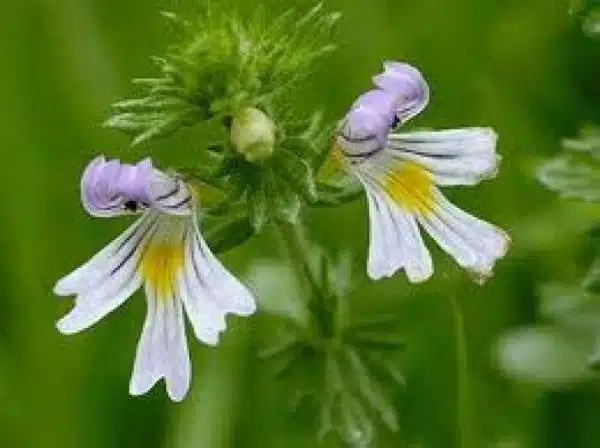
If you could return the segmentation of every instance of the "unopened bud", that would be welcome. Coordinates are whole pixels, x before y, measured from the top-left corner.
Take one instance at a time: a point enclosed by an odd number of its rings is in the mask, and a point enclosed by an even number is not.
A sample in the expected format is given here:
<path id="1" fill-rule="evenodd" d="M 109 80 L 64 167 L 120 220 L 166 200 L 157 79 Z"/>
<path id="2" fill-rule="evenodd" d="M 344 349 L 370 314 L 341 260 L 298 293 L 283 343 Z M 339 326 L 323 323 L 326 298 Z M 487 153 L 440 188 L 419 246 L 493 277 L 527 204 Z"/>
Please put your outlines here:
<path id="1" fill-rule="evenodd" d="M 246 108 L 234 117 L 231 126 L 231 140 L 236 149 L 249 161 L 256 162 L 267 158 L 273 153 L 275 144 L 275 125 L 271 119 L 263 112 L 255 108 Z"/>

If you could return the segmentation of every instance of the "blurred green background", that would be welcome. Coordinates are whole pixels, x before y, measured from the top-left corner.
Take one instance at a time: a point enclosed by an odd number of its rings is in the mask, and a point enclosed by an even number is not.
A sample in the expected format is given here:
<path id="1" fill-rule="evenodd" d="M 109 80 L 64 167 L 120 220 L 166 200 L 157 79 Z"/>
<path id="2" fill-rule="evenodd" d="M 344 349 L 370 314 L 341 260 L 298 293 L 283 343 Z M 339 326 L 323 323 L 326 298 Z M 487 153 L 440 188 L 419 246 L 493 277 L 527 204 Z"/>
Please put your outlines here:
<path id="1" fill-rule="evenodd" d="M 562 201 L 538 185 L 532 174 L 539 163 L 559 151 L 561 137 L 575 134 L 582 123 L 600 120 L 600 45 L 584 36 L 564 0 L 330 0 L 325 5 L 344 12 L 337 39 L 341 49 L 323 63 L 298 95 L 299 108 L 326 107 L 329 118 L 340 117 L 385 59 L 406 60 L 422 68 L 432 87 L 432 104 L 414 125 L 430 127 L 491 126 L 498 130 L 503 161 L 498 179 L 472 189 L 456 189 L 449 194 L 457 204 L 510 231 L 514 242 L 508 257 L 498 264 L 494 278 L 482 288 L 477 286 L 445 256 L 435 249 L 436 275 L 425 286 L 410 286 L 402 275 L 375 284 L 364 278 L 367 237 L 366 205 L 362 199 L 339 210 L 310 211 L 304 219 L 311 237 L 333 253 L 351 251 L 357 288 L 349 299 L 352 307 L 365 313 L 378 308 L 401 316 L 408 345 L 402 364 L 409 385 L 394 395 L 401 431 L 395 435 L 380 427 L 371 446 L 454 447 L 456 438 L 456 375 L 455 332 L 448 297 L 453 294 L 464 307 L 469 356 L 469 399 L 472 447 L 600 447 L 600 390 L 596 379 L 552 390 L 506 378 L 496 366 L 497 339 L 509 329 L 536 322 L 536 287 L 549 280 L 571 281 L 581 274 L 580 260 L 586 256 L 585 231 L 595 219 L 598 208 Z M 0 278 L 3 290 L 0 306 L 0 447 L 316 447 L 315 424 L 309 412 L 289 413 L 287 403 L 294 390 L 267 377 L 265 361 L 257 356 L 266 318 L 234 319 L 218 350 L 191 341 L 194 376 L 191 392 L 182 404 L 170 404 L 161 384 L 141 399 L 128 397 L 127 386 L 144 314 L 143 298 L 139 293 L 122 309 L 87 332 L 71 337 L 60 336 L 54 322 L 70 308 L 72 302 L 52 297 L 53 282 L 86 259 L 125 228 L 127 219 L 98 221 L 87 216 L 80 207 L 78 185 L 82 167 L 98 152 L 132 161 L 149 151 L 159 164 L 177 163 L 202 149 L 202 137 L 194 128 L 150 147 L 130 150 L 126 137 L 100 127 L 112 102 L 131 94 L 130 78 L 154 74 L 148 55 L 162 53 L 173 34 L 158 12 L 167 8 L 186 14 L 203 7 L 195 1 L 107 0 L 4 0 L 0 17 L 0 131 L 3 203 L 0 209 Z M 276 272 L 270 262 L 286 255 L 275 235 L 270 232 L 225 255 L 225 265 L 253 280 L 260 302 L 283 308 L 291 301 L 286 285 L 268 278 Z M 265 0 L 273 14 L 298 2 Z M 257 1 L 230 1 L 239 11 L 251 11 Z"/>

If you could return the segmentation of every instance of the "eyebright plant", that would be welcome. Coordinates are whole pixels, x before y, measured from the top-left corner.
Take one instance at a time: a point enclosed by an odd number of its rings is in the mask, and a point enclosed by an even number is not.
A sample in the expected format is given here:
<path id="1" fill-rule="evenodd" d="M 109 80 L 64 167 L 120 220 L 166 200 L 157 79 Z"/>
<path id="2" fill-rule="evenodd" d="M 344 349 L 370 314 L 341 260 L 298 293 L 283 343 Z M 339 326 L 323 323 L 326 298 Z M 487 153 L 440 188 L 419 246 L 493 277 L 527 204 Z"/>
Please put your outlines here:
<path id="1" fill-rule="evenodd" d="M 90 327 L 123 303 L 143 285 L 148 309 L 131 376 L 130 394 L 144 394 L 164 377 L 169 398 L 182 401 L 188 391 L 191 373 L 184 319 L 186 315 L 198 340 L 213 346 L 226 326 L 225 315 L 250 316 L 256 310 L 254 295 L 220 263 L 214 254 L 233 249 L 260 231 L 277 229 L 285 242 L 300 281 L 309 286 L 301 306 L 307 319 L 279 319 L 287 337 L 266 348 L 266 359 L 275 366 L 276 377 L 295 384 L 295 390 L 315 398 L 319 406 L 319 435 L 338 434 L 349 446 L 368 446 L 379 421 L 392 431 L 398 430 L 397 416 L 388 392 L 403 384 L 403 377 L 392 358 L 403 346 L 390 328 L 390 319 L 357 319 L 347 305 L 352 283 L 342 265 L 302 237 L 301 214 L 309 207 L 336 207 L 365 195 L 368 203 L 370 238 L 366 272 L 374 281 L 403 270 L 410 282 L 424 282 L 433 274 L 433 262 L 420 234 L 420 226 L 479 283 L 490 277 L 495 262 L 505 255 L 510 240 L 505 232 L 451 205 L 437 187 L 476 184 L 495 175 L 500 158 L 496 152 L 497 135 L 492 129 L 481 127 L 435 131 L 402 132 L 398 129 L 426 108 L 431 90 L 420 71 L 408 63 L 384 62 L 384 71 L 373 78 L 373 88 L 359 97 L 339 123 L 326 123 L 321 112 L 305 116 L 293 106 L 300 87 L 316 62 L 333 51 L 332 34 L 340 15 L 318 4 L 304 15 L 291 11 L 270 20 L 264 10 L 246 21 L 231 12 L 209 11 L 191 22 L 171 13 L 164 14 L 175 26 L 180 37 L 163 57 L 154 58 L 159 75 L 133 80 L 140 96 L 115 103 L 105 126 L 125 132 L 133 145 L 147 144 L 191 126 L 203 126 L 217 131 L 218 138 L 177 171 L 157 169 L 149 158 L 135 164 L 95 157 L 83 172 L 80 197 L 86 211 L 94 217 L 140 216 L 128 230 L 78 269 L 56 283 L 55 294 L 76 296 L 74 308 L 58 322 L 58 330 L 68 335 Z"/>

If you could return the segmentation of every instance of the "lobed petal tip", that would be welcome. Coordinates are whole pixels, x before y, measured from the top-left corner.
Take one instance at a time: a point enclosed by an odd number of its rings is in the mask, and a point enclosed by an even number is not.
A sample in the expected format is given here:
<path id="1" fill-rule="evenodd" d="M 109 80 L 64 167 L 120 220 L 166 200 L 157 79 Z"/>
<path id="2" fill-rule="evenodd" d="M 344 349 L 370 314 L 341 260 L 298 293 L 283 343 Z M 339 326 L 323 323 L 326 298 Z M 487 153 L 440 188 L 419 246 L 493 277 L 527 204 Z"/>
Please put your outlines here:
<path id="1" fill-rule="evenodd" d="M 56 282 L 56 283 L 53 288 L 53 294 L 59 296 L 68 296 L 73 294 L 72 292 L 64 280 L 65 279 L 61 279 Z"/>
<path id="2" fill-rule="evenodd" d="M 168 392 L 169 397 L 173 403 L 181 403 L 185 398 L 187 394 L 187 390 L 182 394 L 176 394 Z"/>
<path id="3" fill-rule="evenodd" d="M 58 332 L 64 335 L 72 335 L 78 333 L 80 330 L 71 321 L 68 314 L 58 321 L 55 326 Z"/>
<path id="4" fill-rule="evenodd" d="M 467 272 L 472 281 L 479 286 L 484 286 L 487 282 L 489 280 L 493 277 L 493 270 L 481 270 L 467 269 Z"/>

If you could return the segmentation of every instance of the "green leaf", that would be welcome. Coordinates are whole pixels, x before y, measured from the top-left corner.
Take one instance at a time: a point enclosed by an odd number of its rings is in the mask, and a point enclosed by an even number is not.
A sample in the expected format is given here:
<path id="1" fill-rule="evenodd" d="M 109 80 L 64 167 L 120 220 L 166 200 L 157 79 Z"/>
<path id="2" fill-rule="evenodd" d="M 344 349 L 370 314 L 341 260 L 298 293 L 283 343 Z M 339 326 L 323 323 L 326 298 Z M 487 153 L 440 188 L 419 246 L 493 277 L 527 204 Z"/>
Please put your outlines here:
<path id="1" fill-rule="evenodd" d="M 552 327 L 530 327 L 513 331 L 507 334 L 498 342 L 498 362 L 505 374 L 515 379 L 540 385 L 544 387 L 555 388 L 572 385 L 590 377 L 591 373 L 588 367 L 588 344 L 576 336 Z"/>
<path id="2" fill-rule="evenodd" d="M 600 258 L 597 258 L 592 264 L 582 282 L 582 286 L 586 291 L 597 294 L 600 294 Z"/>
<path id="3" fill-rule="evenodd" d="M 249 239 L 255 233 L 255 229 L 247 218 L 241 218 L 220 226 L 208 232 L 208 244 L 215 253 L 223 253 L 240 245 Z"/>
<path id="4" fill-rule="evenodd" d="M 586 16 L 583 21 L 582 26 L 583 31 L 590 37 L 600 37 L 600 7 L 596 6 L 595 8 L 588 12 Z"/>
<path id="5" fill-rule="evenodd" d="M 297 192 L 301 194 L 309 201 L 313 201 L 317 199 L 317 189 L 313 171 L 308 161 L 302 159 L 290 151 L 282 151 L 276 160 L 277 166 L 274 168 L 280 176 L 288 181 Z"/>
<path id="6" fill-rule="evenodd" d="M 269 213 L 268 206 L 268 193 L 266 181 L 265 177 L 260 177 L 256 180 L 256 184 L 248 190 L 248 200 L 250 221 L 256 233 L 260 232 L 268 220 Z"/>
<path id="7" fill-rule="evenodd" d="M 297 223 L 302 204 L 299 196 L 286 182 L 279 182 L 276 189 L 273 193 L 274 197 L 271 199 L 274 207 L 274 213 L 277 218 L 285 222 L 292 224 Z"/>
<path id="8" fill-rule="evenodd" d="M 580 131 L 578 136 L 574 138 L 564 139 L 562 142 L 563 147 L 568 150 L 576 152 L 589 152 L 595 159 L 600 159 L 600 128 L 593 126 L 586 126 Z"/>
<path id="9" fill-rule="evenodd" d="M 540 309 L 541 313 L 545 316 L 554 319 L 577 312 L 584 306 L 592 300 L 592 296 L 588 294 L 579 286 L 568 285 L 557 283 L 548 283 L 539 288 L 539 293 L 541 298 Z"/>
<path id="10" fill-rule="evenodd" d="M 384 424 L 393 432 L 398 431 L 398 427 L 396 411 L 383 392 L 377 381 L 373 379 L 370 371 L 362 360 L 359 354 L 354 349 L 346 348 L 345 353 L 350 369 L 358 387 L 359 391 L 363 398 L 379 415 Z"/>
<path id="11" fill-rule="evenodd" d="M 136 144 L 155 138 L 163 137 L 183 127 L 190 126 L 215 118 L 233 116 L 235 112 L 275 101 L 290 103 L 289 94 L 293 85 L 310 74 L 313 63 L 335 48 L 331 43 L 331 33 L 339 17 L 338 13 L 329 13 L 320 5 L 301 18 L 290 12 L 266 19 L 267 12 L 257 13 L 254 18 L 242 19 L 229 9 L 209 5 L 201 16 L 187 22 L 172 12 L 161 13 L 173 25 L 179 40 L 172 44 L 164 56 L 151 58 L 159 71 L 158 75 L 133 80 L 142 92 L 139 97 L 115 103 L 113 116 L 107 122 L 107 126 L 113 127 L 132 135 Z M 158 113 L 161 117 L 152 117 Z"/>
<path id="12" fill-rule="evenodd" d="M 538 180 L 548 188 L 559 193 L 564 197 L 581 199 L 585 201 L 594 202 L 600 201 L 600 171 L 598 166 L 596 166 L 589 161 L 584 161 L 567 156 L 563 156 L 549 162 L 538 170 Z"/>
<path id="13" fill-rule="evenodd" d="M 406 347 L 406 343 L 404 339 L 398 335 L 382 332 L 368 332 L 364 331 L 360 332 L 353 331 L 349 331 L 346 337 L 347 341 L 351 344 L 362 349 L 380 351 L 396 351 L 404 349 Z"/>

